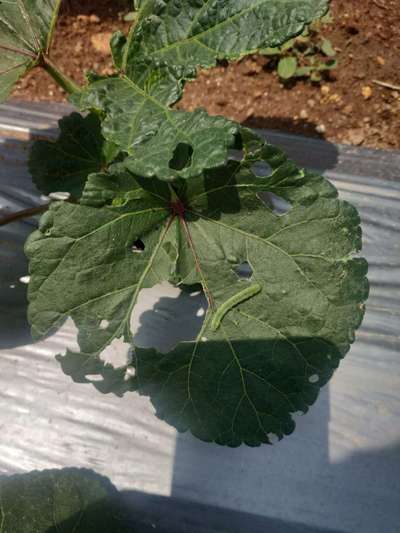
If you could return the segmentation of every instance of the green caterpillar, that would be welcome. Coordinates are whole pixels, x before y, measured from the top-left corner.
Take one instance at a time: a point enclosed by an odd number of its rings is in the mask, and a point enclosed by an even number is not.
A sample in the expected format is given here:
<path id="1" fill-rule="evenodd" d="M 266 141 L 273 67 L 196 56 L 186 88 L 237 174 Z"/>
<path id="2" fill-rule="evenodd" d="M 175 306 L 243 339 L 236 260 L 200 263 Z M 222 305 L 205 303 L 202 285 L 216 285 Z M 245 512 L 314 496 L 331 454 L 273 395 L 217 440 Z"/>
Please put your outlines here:
<path id="1" fill-rule="evenodd" d="M 211 330 L 216 331 L 219 327 L 223 318 L 233 307 L 259 293 L 262 289 L 260 284 L 256 283 L 249 286 L 233 296 L 227 300 L 221 305 L 218 308 L 215 312 L 214 316 L 211 323 Z"/>

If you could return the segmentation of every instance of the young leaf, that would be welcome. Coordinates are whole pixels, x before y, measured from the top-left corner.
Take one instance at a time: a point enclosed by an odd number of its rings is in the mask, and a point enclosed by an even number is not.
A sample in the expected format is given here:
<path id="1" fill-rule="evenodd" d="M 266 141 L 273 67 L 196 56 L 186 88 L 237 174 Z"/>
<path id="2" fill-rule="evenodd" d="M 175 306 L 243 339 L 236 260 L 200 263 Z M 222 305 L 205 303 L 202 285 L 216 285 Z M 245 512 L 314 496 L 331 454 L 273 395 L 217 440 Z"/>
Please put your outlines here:
<path id="1" fill-rule="evenodd" d="M 313 67 L 309 66 L 304 66 L 296 68 L 296 74 L 295 72 L 296 77 L 307 77 L 311 75 L 313 71 Z"/>
<path id="2" fill-rule="evenodd" d="M 35 471 L 25 474 L 20 474 L 7 477 L 0 477 L 0 514 L 1 530 L 5 532 L 18 533 L 72 532 L 79 533 L 134 533 L 128 521 L 117 491 L 107 478 L 85 469 L 66 468 L 61 470 L 53 470 Z"/>
<path id="3" fill-rule="evenodd" d="M 317 68 L 318 68 L 319 71 L 324 71 L 331 70 L 337 67 L 337 62 L 334 58 L 333 60 L 330 60 L 324 63 L 320 63 Z"/>
<path id="4" fill-rule="evenodd" d="M 279 77 L 285 80 L 289 79 L 295 75 L 297 67 L 297 58 L 292 56 L 291 56 L 281 58 L 278 64 L 278 69 L 277 69 Z"/>
<path id="5" fill-rule="evenodd" d="M 14 85 L 26 72 L 37 64 L 42 54 L 48 52 L 61 0 L 39 0 L 26 2 L 25 0 L 2 0 L 0 4 L 0 102 L 6 100 Z"/>
<path id="6" fill-rule="evenodd" d="M 292 413 L 307 410 L 348 350 L 363 316 L 363 303 L 367 296 L 366 262 L 351 255 L 361 247 L 360 221 L 355 208 L 337 198 L 336 189 L 320 176 L 300 170 L 277 149 L 265 143 L 247 130 L 242 130 L 244 158 L 177 185 L 175 192 L 160 181 L 142 179 L 140 185 L 147 187 L 144 198 L 136 200 L 138 179 L 127 174 L 109 175 L 113 185 L 104 197 L 104 207 L 74 206 L 57 203 L 43 218 L 40 229 L 27 244 L 31 275 L 29 315 L 35 335 L 40 336 L 61 324 L 65 317 L 72 316 L 79 329 L 79 343 L 83 354 L 68 354 L 58 359 L 76 381 L 90 381 L 93 372 L 103 378 L 99 387 L 120 394 L 127 389 L 150 395 L 159 416 L 181 431 L 189 430 L 201 439 L 231 446 L 269 443 L 291 432 L 294 427 Z M 130 364 L 107 375 L 107 368 L 99 358 L 102 350 L 116 338 L 131 341 L 129 319 L 140 289 L 151 286 L 163 280 L 172 280 L 176 283 L 201 283 L 210 305 L 202 329 L 195 342 L 182 342 L 168 354 L 160 354 L 156 350 L 136 348 L 133 363 L 136 368 L 136 378 L 126 381 L 124 372 Z M 269 200 L 260 198 L 261 193 L 278 195 L 291 205 L 282 215 L 275 214 Z M 91 177 L 87 187 L 96 203 L 104 185 Z M 243 262 L 251 266 L 251 279 L 243 279 L 239 269 Z M 258 175 L 258 164 L 264 161 L 272 169 L 270 175 Z M 139 238 L 142 244 L 140 253 L 132 253 L 132 246 Z"/>
<path id="7" fill-rule="evenodd" d="M 322 77 L 319 71 L 320 70 L 315 69 L 315 70 L 313 69 L 310 76 L 310 80 L 313 82 L 320 82 L 322 79 Z"/>
<path id="8" fill-rule="evenodd" d="M 137 12 L 133 11 L 130 12 L 128 12 L 125 16 L 124 14 L 123 20 L 126 22 L 136 22 L 138 16 Z"/>
<path id="9" fill-rule="evenodd" d="M 92 84 L 81 96 L 80 105 L 81 109 L 95 109 L 106 114 L 101 127 L 104 137 L 132 156 L 125 161 L 126 166 L 131 172 L 144 177 L 155 177 L 168 181 L 180 178 L 186 179 L 199 175 L 204 169 L 217 167 L 225 163 L 228 151 L 234 144 L 238 126 L 234 123 L 222 117 L 211 117 L 203 110 L 197 110 L 193 113 L 169 109 L 158 100 L 160 85 L 155 88 L 156 94 L 152 92 L 153 86 L 147 83 L 145 91 L 125 77 L 98 81 Z M 178 151 L 182 149 L 183 144 L 190 154 L 183 166 L 176 166 L 174 162 Z"/>
<path id="10" fill-rule="evenodd" d="M 332 45 L 331 41 L 325 38 L 324 38 L 321 45 L 321 50 L 323 53 L 325 55 L 329 57 L 334 57 L 336 54 L 336 52 Z"/>
<path id="11" fill-rule="evenodd" d="M 118 152 L 115 146 L 104 140 L 101 134 L 101 126 L 99 118 L 93 114 L 89 114 L 85 118 L 76 112 L 59 120 L 60 134 L 56 142 L 40 140 L 35 142 L 32 147 L 29 159 L 29 169 L 34 182 L 40 191 L 46 195 L 52 192 L 68 192 L 77 200 L 81 195 L 88 175 L 99 171 L 115 158 Z"/>

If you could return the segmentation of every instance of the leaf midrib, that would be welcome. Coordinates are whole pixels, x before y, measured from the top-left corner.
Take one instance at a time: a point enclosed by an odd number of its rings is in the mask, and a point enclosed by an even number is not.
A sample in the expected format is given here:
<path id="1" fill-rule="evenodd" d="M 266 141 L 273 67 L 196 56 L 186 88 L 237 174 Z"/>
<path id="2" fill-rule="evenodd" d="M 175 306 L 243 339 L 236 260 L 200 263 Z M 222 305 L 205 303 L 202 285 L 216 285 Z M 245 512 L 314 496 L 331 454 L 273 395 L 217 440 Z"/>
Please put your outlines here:
<path id="1" fill-rule="evenodd" d="M 163 104 L 157 100 L 147 93 L 137 85 L 134 81 L 124 75 L 119 78 L 126 82 L 140 94 L 144 99 L 149 101 L 159 108 L 164 114 L 166 119 L 171 125 L 176 132 L 180 134 L 184 138 L 191 144 L 192 140 L 187 134 L 184 130 L 177 129 L 176 123 L 170 118 L 173 114 L 173 110 Z"/>

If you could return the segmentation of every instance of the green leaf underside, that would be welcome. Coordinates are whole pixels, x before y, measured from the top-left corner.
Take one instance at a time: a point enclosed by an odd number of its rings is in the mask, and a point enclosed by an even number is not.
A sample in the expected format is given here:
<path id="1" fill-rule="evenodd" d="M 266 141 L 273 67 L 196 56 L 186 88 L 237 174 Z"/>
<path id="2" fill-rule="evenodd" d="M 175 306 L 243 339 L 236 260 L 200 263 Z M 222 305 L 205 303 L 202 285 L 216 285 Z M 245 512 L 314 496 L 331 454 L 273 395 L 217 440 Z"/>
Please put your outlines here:
<path id="1" fill-rule="evenodd" d="M 1 531 L 5 533 L 43 533 L 48 532 L 67 533 L 71 532 L 78 533 L 133 533 L 132 528 L 128 527 L 124 511 L 118 497 L 118 492 L 108 479 L 84 469 L 67 468 L 60 470 L 50 470 L 38 471 L 0 478 L 0 513 Z"/>
<path id="2" fill-rule="evenodd" d="M 159 416 L 181 431 L 189 430 L 200 439 L 230 446 L 267 444 L 290 433 L 294 427 L 292 413 L 307 410 L 348 349 L 363 315 L 363 303 L 367 297 L 366 262 L 351 255 L 362 247 L 358 213 L 352 206 L 337 199 L 336 190 L 322 177 L 300 170 L 277 149 L 243 129 L 244 159 L 240 162 L 230 160 L 224 167 L 208 171 L 198 178 L 179 183 L 178 195 L 186 206 L 185 221 L 171 215 L 169 189 L 162 181 L 137 178 L 115 166 L 115 173 L 91 175 L 82 198 L 83 205 L 55 204 L 42 219 L 40 229 L 27 243 L 31 274 L 29 315 L 35 335 L 40 337 L 60 325 L 67 316 L 71 316 L 78 328 L 81 354 L 68 353 L 58 358 L 66 372 L 79 382 L 89 382 L 93 373 L 102 378 L 92 382 L 98 389 L 119 394 L 135 389 L 150 396 Z M 181 343 L 168 354 L 136 347 L 133 362 L 116 369 L 104 364 L 99 357 L 103 349 L 117 337 L 132 343 L 129 322 L 140 289 L 153 286 L 163 279 L 182 284 L 201 283 L 210 303 L 201 332 L 195 341 Z M 273 193 L 290 203 L 290 209 L 280 216 L 274 212 L 268 198 L 260 199 L 260 193 Z M 242 279 L 236 269 L 246 261 L 252 269 L 251 279 Z M 271 175 L 260 177 L 254 164 L 261 161 L 269 163 Z M 220 313 L 221 325 L 213 329 L 212 320 L 216 313 Z M 140 253 L 132 247 L 139 238 L 145 249 Z M 136 378 L 126 376 L 126 369 L 135 365 Z M 257 291 L 244 290 L 257 284 Z M 241 298 L 242 291 L 252 297 Z"/>
<path id="3" fill-rule="evenodd" d="M 119 77 L 96 81 L 88 86 L 75 102 L 83 110 L 93 109 L 104 113 L 103 136 L 129 154 L 126 165 L 129 170 L 138 175 L 172 181 L 179 178 L 188 179 L 199 175 L 205 170 L 218 167 L 226 162 L 229 148 L 234 145 L 238 126 L 222 117 L 211 117 L 201 110 L 190 113 L 173 110 L 169 107 L 181 97 L 185 81 L 195 78 L 197 69 L 213 67 L 218 59 L 236 59 L 265 47 L 278 45 L 301 32 L 307 24 L 327 11 L 328 0 L 240 0 L 220 1 L 177 0 L 165 1 L 151 0 L 141 4 L 139 19 L 127 39 L 117 32 L 112 40 L 114 63 L 120 71 Z M 192 154 L 182 166 L 176 167 L 173 160 L 182 146 Z"/>
<path id="4" fill-rule="evenodd" d="M 36 65 L 41 53 L 46 53 L 49 47 L 60 3 L 60 0 L 3 0 L 0 4 L 0 102 L 5 101 L 16 82 L 31 68 Z"/>
<path id="5" fill-rule="evenodd" d="M 59 120 L 60 134 L 58 140 L 54 142 L 41 140 L 35 142 L 31 150 L 29 160 L 29 169 L 35 184 L 42 193 L 47 194 L 54 192 L 68 192 L 75 198 L 80 198 L 89 174 L 98 172 L 109 163 L 116 156 L 116 151 L 109 143 L 105 142 L 101 134 L 101 126 L 99 118 L 95 115 L 90 114 L 84 118 L 79 113 L 74 113 Z"/>

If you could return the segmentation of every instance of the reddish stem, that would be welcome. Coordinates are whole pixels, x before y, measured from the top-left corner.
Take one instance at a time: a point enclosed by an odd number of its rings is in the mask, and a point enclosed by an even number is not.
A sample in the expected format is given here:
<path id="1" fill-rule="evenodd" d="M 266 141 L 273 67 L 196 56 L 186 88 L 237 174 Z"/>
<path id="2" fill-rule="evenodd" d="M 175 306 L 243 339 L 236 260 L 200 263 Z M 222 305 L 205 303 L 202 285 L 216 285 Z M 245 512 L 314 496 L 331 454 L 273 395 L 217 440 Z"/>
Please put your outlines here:
<path id="1" fill-rule="evenodd" d="M 2 226 L 21 219 L 28 218 L 41 213 L 47 210 L 50 204 L 43 205 L 23 210 L 7 215 L 0 219 L 0 226 Z"/>
<path id="2" fill-rule="evenodd" d="M 0 44 L 0 49 L 1 49 L 12 52 L 17 54 L 22 55 L 29 57 L 33 59 L 37 59 L 37 54 L 34 54 L 34 53 L 24 49 L 19 49 L 15 47 L 3 45 L 4 44 Z"/>
<path id="3" fill-rule="evenodd" d="M 184 229 L 187 239 L 188 243 L 193 255 L 197 272 L 198 272 L 203 283 L 203 287 L 210 307 L 213 309 L 215 306 L 213 297 L 209 289 L 205 280 L 202 272 L 200 262 L 192 238 L 187 222 L 185 218 L 185 209 L 182 203 L 180 201 L 180 205 L 183 206 L 183 212 L 178 214 L 179 219 Z"/>

